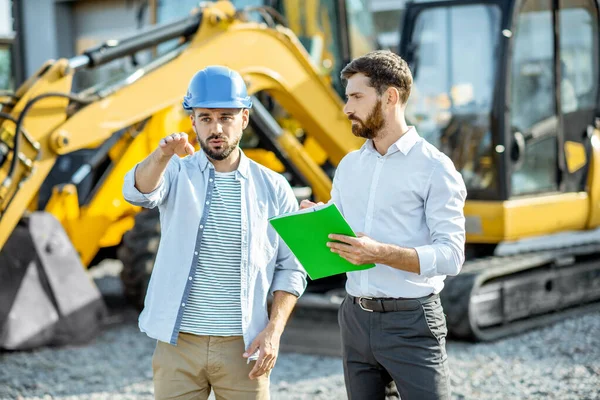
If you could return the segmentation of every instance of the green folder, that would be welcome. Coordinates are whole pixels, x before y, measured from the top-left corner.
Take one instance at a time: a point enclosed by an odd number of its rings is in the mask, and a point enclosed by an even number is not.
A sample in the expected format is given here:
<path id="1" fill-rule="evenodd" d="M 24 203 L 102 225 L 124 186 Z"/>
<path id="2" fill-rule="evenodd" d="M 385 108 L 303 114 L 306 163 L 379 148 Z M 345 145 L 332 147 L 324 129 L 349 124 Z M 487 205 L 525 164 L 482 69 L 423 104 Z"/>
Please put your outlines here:
<path id="1" fill-rule="evenodd" d="M 375 264 L 355 265 L 344 259 L 338 254 L 331 251 L 327 244 L 331 239 L 327 238 L 329 234 L 339 234 L 357 237 L 334 203 L 330 203 L 271 218 L 270 223 L 303 266 L 312 280 L 352 271 L 362 270 L 374 267 Z"/>

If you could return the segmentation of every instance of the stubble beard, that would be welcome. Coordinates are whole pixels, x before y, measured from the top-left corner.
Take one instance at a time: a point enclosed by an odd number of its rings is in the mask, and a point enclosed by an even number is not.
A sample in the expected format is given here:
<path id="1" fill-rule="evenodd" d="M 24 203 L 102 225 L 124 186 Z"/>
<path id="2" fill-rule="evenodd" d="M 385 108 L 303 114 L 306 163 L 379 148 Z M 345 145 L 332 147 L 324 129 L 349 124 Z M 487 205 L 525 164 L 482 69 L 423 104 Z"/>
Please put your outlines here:
<path id="1" fill-rule="evenodd" d="M 355 136 L 367 139 L 375 139 L 385 126 L 385 121 L 383 116 L 381 100 L 378 100 L 364 122 L 357 117 L 351 116 L 349 120 L 357 121 L 358 123 L 352 125 L 352 132 Z"/>
<path id="2" fill-rule="evenodd" d="M 219 135 L 211 135 L 204 141 L 197 137 L 201 148 L 208 157 L 213 160 L 217 161 L 221 161 L 227 159 L 233 152 L 238 146 L 241 139 L 241 135 L 231 143 L 228 141 L 227 137 Z M 223 140 L 225 144 L 220 146 L 220 148 L 218 149 L 211 148 L 208 142 L 215 139 Z"/>

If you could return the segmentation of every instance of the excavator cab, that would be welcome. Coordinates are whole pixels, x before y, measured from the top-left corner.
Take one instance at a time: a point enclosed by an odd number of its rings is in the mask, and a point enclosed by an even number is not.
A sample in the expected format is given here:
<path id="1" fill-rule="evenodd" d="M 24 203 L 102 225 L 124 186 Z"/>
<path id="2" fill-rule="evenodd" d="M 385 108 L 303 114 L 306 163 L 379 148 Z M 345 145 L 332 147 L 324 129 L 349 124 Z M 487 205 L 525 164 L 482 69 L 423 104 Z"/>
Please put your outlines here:
<path id="1" fill-rule="evenodd" d="M 465 208 L 467 239 L 467 261 L 461 275 L 447 280 L 444 291 L 450 329 L 456 336 L 492 339 L 560 316 L 558 311 L 598 300 L 600 296 L 599 235 L 593 228 L 598 227 L 598 165 L 599 7 L 596 0 L 559 0 L 485 1 L 460 0 L 408 3 L 404 17 L 399 53 L 410 65 L 414 79 L 413 91 L 407 106 L 407 120 L 416 125 L 420 134 L 450 157 L 466 182 L 468 198 Z"/>
<path id="2" fill-rule="evenodd" d="M 556 5 L 550 0 L 526 0 L 522 1 L 442 1 L 410 4 L 406 11 L 400 53 L 408 62 L 414 74 L 414 86 L 407 110 L 407 117 L 418 126 L 420 134 L 447 154 L 462 174 L 471 200 L 492 202 L 528 198 L 546 198 L 557 206 L 571 193 L 585 192 L 590 161 L 591 137 L 598 110 L 598 5 L 594 0 L 561 0 Z M 496 229 L 474 214 L 469 222 L 471 238 L 481 242 L 497 242 L 548 233 L 547 223 L 522 230 Z M 576 210 L 561 209 L 555 216 L 561 223 L 553 223 L 555 231 L 571 228 L 584 228 L 586 222 Z M 528 217 L 542 220 L 544 216 L 531 209 Z"/>

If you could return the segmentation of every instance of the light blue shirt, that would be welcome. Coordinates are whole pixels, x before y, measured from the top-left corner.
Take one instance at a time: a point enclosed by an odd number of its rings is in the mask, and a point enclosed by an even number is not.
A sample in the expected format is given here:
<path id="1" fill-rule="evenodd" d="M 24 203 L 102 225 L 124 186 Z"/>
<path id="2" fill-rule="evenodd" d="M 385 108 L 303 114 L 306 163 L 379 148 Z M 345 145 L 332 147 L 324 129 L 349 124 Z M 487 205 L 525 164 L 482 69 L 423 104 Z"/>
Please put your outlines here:
<path id="1" fill-rule="evenodd" d="M 144 194 L 135 188 L 135 167 L 125 175 L 123 190 L 124 198 L 132 204 L 149 208 L 160 207 L 161 239 L 143 310 L 139 318 L 139 329 L 150 337 L 167 343 L 176 344 L 183 314 L 195 274 L 203 231 L 207 218 L 215 183 L 215 170 L 203 151 L 184 158 L 173 156 L 158 187 L 150 193 Z M 241 210 L 242 232 L 241 266 L 240 271 L 243 338 L 247 348 L 268 323 L 267 306 L 268 292 L 285 291 L 300 297 L 306 287 L 306 272 L 268 222 L 268 218 L 297 210 L 298 204 L 290 185 L 283 176 L 272 171 L 247 158 L 242 152 L 236 176 L 241 185 L 242 205 Z"/>
<path id="2" fill-rule="evenodd" d="M 462 178 L 449 158 L 419 136 L 416 129 L 412 128 L 392 145 L 383 157 L 376 151 L 371 140 L 366 141 L 362 148 L 347 155 L 338 166 L 333 183 L 332 198 L 355 232 L 362 232 L 379 242 L 417 249 L 420 266 L 420 274 L 408 272 L 380 264 L 369 270 L 349 272 L 346 287 L 347 292 L 354 296 L 417 298 L 440 292 L 446 275 L 458 275 L 464 262 L 465 222 L 463 210 L 466 197 L 466 189 Z"/>

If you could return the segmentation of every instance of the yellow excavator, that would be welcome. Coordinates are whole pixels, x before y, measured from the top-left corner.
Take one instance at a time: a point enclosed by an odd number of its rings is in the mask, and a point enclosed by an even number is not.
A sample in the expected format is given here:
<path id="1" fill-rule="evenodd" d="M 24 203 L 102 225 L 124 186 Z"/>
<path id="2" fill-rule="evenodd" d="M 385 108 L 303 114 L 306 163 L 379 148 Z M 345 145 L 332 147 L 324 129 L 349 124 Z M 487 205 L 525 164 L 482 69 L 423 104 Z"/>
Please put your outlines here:
<path id="1" fill-rule="evenodd" d="M 310 188 L 308 195 L 326 202 L 331 186 L 331 177 L 325 171 L 338 164 L 343 156 L 361 145 L 361 140 L 352 135 L 349 122 L 342 112 L 342 101 L 323 72 L 290 29 L 274 22 L 282 17 L 271 7 L 237 11 L 229 1 L 218 1 L 194 10 L 187 18 L 151 28 L 138 35 L 118 41 L 107 42 L 74 58 L 48 62 L 15 92 L 2 94 L 0 142 L 0 302 L 0 348 L 31 348 L 65 332 L 68 326 L 81 328 L 82 341 L 105 314 L 97 292 L 80 272 L 102 257 L 102 250 L 118 247 L 124 265 L 122 276 L 127 296 L 138 304 L 143 298 L 160 232 L 157 213 L 132 206 L 123 200 L 121 190 L 124 174 L 154 149 L 160 138 L 171 132 L 191 132 L 188 115 L 181 108 L 181 97 L 194 73 L 209 64 L 225 65 L 242 73 L 256 105 L 252 113 L 252 127 L 244 137 L 244 150 L 252 158 L 286 174 L 296 188 Z M 178 43 L 149 63 L 127 75 L 72 94 L 73 75 L 79 70 L 93 68 L 173 40 Z M 274 116 L 285 110 L 284 121 L 297 121 L 293 130 L 283 129 Z M 248 12 L 259 11 L 265 22 L 252 22 Z"/>

